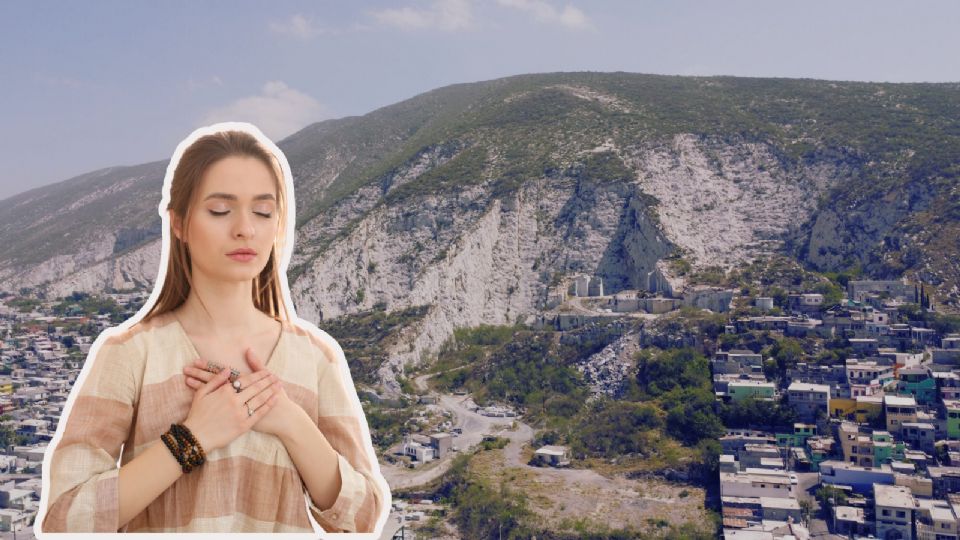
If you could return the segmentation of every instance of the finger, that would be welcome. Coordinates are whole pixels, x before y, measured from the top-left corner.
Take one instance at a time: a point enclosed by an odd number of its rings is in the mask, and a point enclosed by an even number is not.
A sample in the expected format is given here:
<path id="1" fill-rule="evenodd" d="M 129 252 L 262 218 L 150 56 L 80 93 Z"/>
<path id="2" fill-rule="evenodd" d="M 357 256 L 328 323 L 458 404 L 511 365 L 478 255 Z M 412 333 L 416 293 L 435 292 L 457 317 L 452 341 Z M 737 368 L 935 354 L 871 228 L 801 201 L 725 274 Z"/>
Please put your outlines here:
<path id="1" fill-rule="evenodd" d="M 240 383 L 241 391 L 247 389 L 263 379 L 271 377 L 272 374 L 268 371 L 261 371 L 245 374 L 237 379 Z"/>
<path id="2" fill-rule="evenodd" d="M 255 382 L 242 390 L 238 395 L 243 401 L 248 401 L 251 397 L 256 395 L 275 382 L 275 376 L 267 372 L 259 372 L 256 374 L 261 377 Z"/>
<path id="3" fill-rule="evenodd" d="M 202 388 L 204 382 L 192 377 L 188 377 L 184 380 L 188 386 L 195 390 Z"/>
<path id="4" fill-rule="evenodd" d="M 205 384 L 200 389 L 197 394 L 198 398 L 204 396 L 219 388 L 228 379 L 230 372 L 225 369 L 218 373 Z"/>
<path id="5" fill-rule="evenodd" d="M 245 358 L 248 364 L 253 372 L 261 371 L 264 367 L 263 363 L 256 356 L 252 348 L 247 348 L 245 352 Z"/>
<path id="6" fill-rule="evenodd" d="M 253 415 L 248 418 L 248 425 L 251 426 L 255 425 L 259 420 L 269 412 L 276 403 L 278 398 L 275 394 L 265 403 L 255 410 Z"/>
<path id="7" fill-rule="evenodd" d="M 209 363 L 201 358 L 196 358 L 193 363 L 192 366 L 207 372 L 210 373 L 216 373 L 209 370 Z"/>
<path id="8" fill-rule="evenodd" d="M 277 394 L 277 389 L 278 383 L 274 383 L 247 401 L 249 407 L 255 410 L 272 398 Z"/>
<path id="9" fill-rule="evenodd" d="M 183 368 L 184 375 L 197 379 L 205 383 L 207 382 L 215 376 L 215 374 L 202 369 L 195 368 L 190 366 L 187 366 Z"/>

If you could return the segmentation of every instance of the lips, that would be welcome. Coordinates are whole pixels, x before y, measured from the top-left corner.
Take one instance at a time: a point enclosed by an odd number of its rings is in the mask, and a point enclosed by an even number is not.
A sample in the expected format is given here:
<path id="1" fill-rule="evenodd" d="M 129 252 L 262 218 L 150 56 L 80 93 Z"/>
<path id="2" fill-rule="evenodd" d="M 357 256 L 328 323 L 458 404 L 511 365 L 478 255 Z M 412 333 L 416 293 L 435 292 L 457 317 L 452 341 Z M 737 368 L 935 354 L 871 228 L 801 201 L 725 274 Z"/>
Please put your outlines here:
<path id="1" fill-rule="evenodd" d="M 239 255 L 247 255 L 254 256 L 257 254 L 256 251 L 249 248 L 242 248 L 232 251 L 227 254 L 228 256 Z"/>

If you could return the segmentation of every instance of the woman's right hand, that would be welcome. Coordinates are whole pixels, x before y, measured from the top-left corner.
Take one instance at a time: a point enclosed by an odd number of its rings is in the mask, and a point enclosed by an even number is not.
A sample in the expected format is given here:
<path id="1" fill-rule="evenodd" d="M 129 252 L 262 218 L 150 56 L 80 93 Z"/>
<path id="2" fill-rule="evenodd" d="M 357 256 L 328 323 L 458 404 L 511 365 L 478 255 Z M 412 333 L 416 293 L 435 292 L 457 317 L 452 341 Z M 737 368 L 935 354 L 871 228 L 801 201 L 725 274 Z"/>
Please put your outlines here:
<path id="1" fill-rule="evenodd" d="M 223 369 L 212 379 L 198 389 L 194 396 L 191 408 L 184 423 L 206 452 L 222 448 L 247 431 L 274 406 L 278 398 L 277 394 L 279 382 L 277 377 L 267 372 L 253 373 L 240 377 L 242 391 L 237 392 L 231 384 L 226 384 L 230 373 L 230 369 Z M 248 406 L 255 411 L 253 415 L 248 415 Z"/>

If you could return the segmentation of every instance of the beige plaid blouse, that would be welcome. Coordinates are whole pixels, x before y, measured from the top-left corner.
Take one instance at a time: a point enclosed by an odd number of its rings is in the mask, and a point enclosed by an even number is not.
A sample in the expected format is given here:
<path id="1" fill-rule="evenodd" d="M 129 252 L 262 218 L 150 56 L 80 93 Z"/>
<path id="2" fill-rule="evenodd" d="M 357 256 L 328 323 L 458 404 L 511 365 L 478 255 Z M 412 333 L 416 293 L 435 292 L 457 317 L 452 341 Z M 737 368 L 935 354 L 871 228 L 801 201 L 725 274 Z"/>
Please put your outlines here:
<path id="1" fill-rule="evenodd" d="M 372 532 L 391 504 L 390 490 L 381 475 L 362 411 L 355 405 L 356 393 L 349 379 L 342 350 L 333 338 L 322 339 L 292 322 L 283 322 L 283 332 L 265 366 L 282 379 L 287 395 L 310 415 L 338 454 L 342 488 L 333 506 L 322 512 L 314 504 L 281 440 L 275 436 L 249 431 L 225 447 L 208 452 L 206 464 L 181 477 L 120 530 L 126 532 L 318 532 L 307 513 L 327 532 Z M 182 422 L 190 409 L 194 391 L 185 385 L 182 368 L 200 356 L 175 317 L 168 312 L 103 341 L 70 409 L 62 420 L 49 462 L 49 496 L 41 532 L 119 531 L 117 459 L 125 465 L 152 444 L 163 444 L 159 439 L 172 423 Z"/>

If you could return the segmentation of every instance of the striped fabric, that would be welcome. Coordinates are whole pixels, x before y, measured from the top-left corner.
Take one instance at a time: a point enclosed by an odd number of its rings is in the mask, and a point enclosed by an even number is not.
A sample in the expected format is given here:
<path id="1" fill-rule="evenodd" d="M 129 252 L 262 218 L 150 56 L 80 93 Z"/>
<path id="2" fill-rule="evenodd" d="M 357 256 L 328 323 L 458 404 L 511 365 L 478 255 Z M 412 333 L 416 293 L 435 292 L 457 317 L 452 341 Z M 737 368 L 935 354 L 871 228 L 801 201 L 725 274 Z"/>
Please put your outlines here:
<path id="1" fill-rule="evenodd" d="M 123 528 L 121 532 L 322 532 L 311 523 L 311 517 L 327 532 L 372 532 L 390 504 L 390 491 L 379 470 L 362 413 L 354 407 L 356 393 L 340 369 L 346 369 L 342 351 L 332 338 L 323 340 L 292 322 L 284 322 L 282 334 L 265 366 L 281 378 L 288 396 L 308 413 L 337 452 L 343 487 L 333 506 L 323 512 L 313 505 L 307 490 L 282 442 L 276 436 L 250 431 L 223 448 L 208 452 L 207 463 L 176 481 Z M 42 521 L 42 532 L 119 531 L 117 459 L 124 465 L 155 443 L 171 424 L 185 420 L 195 392 L 185 385 L 182 368 L 200 356 L 175 316 L 167 313 L 104 340 L 69 412 L 61 421 L 62 434 L 49 460 L 49 504 Z"/>

